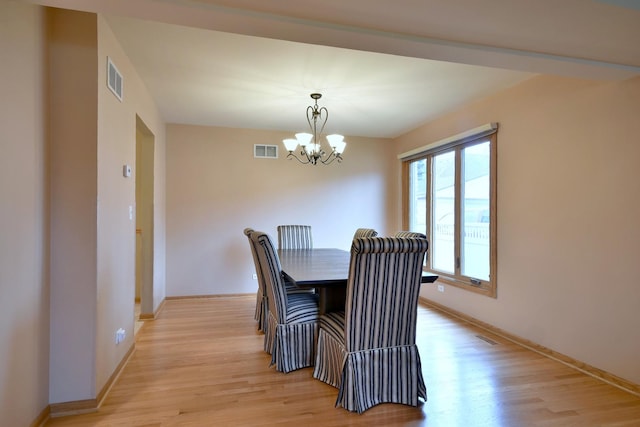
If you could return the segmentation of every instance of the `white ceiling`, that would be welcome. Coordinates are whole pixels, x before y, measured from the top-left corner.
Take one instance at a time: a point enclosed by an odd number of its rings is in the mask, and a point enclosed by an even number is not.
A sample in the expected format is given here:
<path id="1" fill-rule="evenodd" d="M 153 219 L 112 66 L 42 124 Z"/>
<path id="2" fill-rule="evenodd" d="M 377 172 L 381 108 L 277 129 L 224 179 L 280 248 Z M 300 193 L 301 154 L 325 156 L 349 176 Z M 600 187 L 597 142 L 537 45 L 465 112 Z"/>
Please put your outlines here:
<path id="1" fill-rule="evenodd" d="M 151 93 L 167 122 L 218 126 L 295 131 L 306 130 L 305 107 L 311 103 L 310 92 L 323 93 L 319 105 L 328 107 L 330 115 L 326 130 L 352 136 L 395 137 L 464 104 L 503 89 L 541 72 L 573 77 L 615 80 L 640 75 L 640 0 L 446 0 L 325 0 L 321 2 L 308 0 L 111 0 L 107 1 L 53 0 L 33 3 L 102 13 Z"/>

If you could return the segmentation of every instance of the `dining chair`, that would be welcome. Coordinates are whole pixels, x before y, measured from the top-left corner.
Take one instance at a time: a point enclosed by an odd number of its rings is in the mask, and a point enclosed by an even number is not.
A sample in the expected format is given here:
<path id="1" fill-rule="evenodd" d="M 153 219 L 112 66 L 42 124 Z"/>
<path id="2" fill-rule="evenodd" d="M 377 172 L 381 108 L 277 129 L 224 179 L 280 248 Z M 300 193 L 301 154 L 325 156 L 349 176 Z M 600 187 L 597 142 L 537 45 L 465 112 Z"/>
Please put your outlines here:
<path id="1" fill-rule="evenodd" d="M 353 238 L 355 238 L 376 237 L 378 234 L 376 230 L 368 228 L 358 228 L 355 232 Z"/>
<path id="2" fill-rule="evenodd" d="M 249 235 L 255 231 L 251 228 L 246 228 L 242 231 L 248 239 L 255 267 L 257 280 L 259 285 L 256 295 L 256 306 L 254 316 L 255 319 L 258 323 L 258 331 L 265 333 L 268 325 L 268 315 L 269 309 L 266 289 L 265 288 L 265 281 L 256 249 L 255 244 Z M 285 286 L 287 294 L 304 293 L 314 293 L 313 289 L 302 289 L 297 287 L 294 283 L 285 282 Z M 270 353 L 266 347 L 265 350 Z"/>
<path id="3" fill-rule="evenodd" d="M 304 293 L 287 294 L 286 287 L 281 272 L 281 267 L 279 257 L 271 239 L 265 232 L 251 232 L 251 238 L 255 243 L 264 277 L 269 308 L 267 325 L 265 333 L 265 348 L 272 354 L 271 365 L 275 365 L 277 371 L 286 373 L 305 367 L 313 366 L 315 359 L 315 350 L 317 341 L 318 325 L 318 302 L 317 295 L 308 292 Z"/>
<path id="4" fill-rule="evenodd" d="M 280 225 L 277 227 L 278 239 L 278 249 L 313 249 L 312 232 L 312 227 L 309 225 Z"/>
<path id="5" fill-rule="evenodd" d="M 251 238 L 251 234 L 255 231 L 251 228 L 245 228 L 243 231 L 248 240 L 254 262 L 255 269 L 258 282 L 258 288 L 256 296 L 256 305 L 254 317 L 258 324 L 258 330 L 264 333 L 267 325 L 268 308 L 267 293 L 266 294 L 264 279 L 255 245 Z"/>
<path id="6" fill-rule="evenodd" d="M 405 238 L 420 238 L 425 239 L 427 238 L 425 234 L 417 232 L 407 231 L 398 231 L 394 236 L 394 237 Z"/>
<path id="7" fill-rule="evenodd" d="M 353 239 L 347 287 L 345 311 L 322 314 L 319 319 L 319 332 L 314 377 L 339 389 L 336 404 L 350 411 L 361 413 L 378 404 L 387 402 L 418 406 L 420 398 L 426 401 L 426 389 L 422 375 L 420 357 L 416 341 L 417 305 L 421 280 L 423 258 L 428 248 L 427 239 L 385 237 Z"/>

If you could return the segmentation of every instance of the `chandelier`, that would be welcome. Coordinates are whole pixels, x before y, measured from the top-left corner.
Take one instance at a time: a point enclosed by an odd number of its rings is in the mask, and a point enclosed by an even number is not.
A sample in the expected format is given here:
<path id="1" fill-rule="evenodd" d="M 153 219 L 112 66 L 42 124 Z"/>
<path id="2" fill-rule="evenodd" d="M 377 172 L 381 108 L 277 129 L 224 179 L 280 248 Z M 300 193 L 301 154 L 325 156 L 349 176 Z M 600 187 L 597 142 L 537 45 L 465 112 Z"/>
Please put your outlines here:
<path id="1" fill-rule="evenodd" d="M 316 102 L 313 106 L 308 106 L 306 113 L 308 123 L 312 133 L 296 133 L 296 139 L 284 139 L 283 142 L 288 153 L 287 159 L 294 158 L 304 164 L 311 164 L 315 165 L 319 163 L 327 165 L 336 160 L 340 163 L 346 144 L 342 135 L 334 134 L 325 136 L 331 149 L 328 154 L 322 148 L 319 139 L 321 136 L 328 117 L 328 111 L 326 107 L 319 108 L 317 101 L 323 96 L 319 93 L 313 93 L 309 96 Z M 298 157 L 294 152 L 299 144 L 301 148 Z"/>

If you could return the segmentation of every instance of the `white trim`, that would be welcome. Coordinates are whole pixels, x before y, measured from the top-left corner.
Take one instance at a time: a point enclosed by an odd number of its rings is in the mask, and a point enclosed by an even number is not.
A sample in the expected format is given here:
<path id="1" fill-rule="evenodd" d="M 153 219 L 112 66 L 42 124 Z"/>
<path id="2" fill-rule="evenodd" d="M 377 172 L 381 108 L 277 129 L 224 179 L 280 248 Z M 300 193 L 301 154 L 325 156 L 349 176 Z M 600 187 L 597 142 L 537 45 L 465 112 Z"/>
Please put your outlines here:
<path id="1" fill-rule="evenodd" d="M 489 133 L 495 131 L 498 127 L 498 123 L 489 123 L 452 136 L 437 141 L 400 154 L 396 157 L 401 160 L 402 160 L 427 151 L 450 143 Z"/>

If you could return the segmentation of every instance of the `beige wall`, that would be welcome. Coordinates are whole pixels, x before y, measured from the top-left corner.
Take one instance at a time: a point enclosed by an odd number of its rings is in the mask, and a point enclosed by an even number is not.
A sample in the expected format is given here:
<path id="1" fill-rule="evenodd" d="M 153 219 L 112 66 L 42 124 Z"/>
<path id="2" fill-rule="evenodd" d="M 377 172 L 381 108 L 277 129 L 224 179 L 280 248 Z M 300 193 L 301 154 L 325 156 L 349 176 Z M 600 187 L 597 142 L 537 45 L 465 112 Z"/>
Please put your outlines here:
<path id="1" fill-rule="evenodd" d="M 96 18 L 93 14 L 50 9 L 48 17 L 50 26 L 49 53 L 49 81 L 50 89 L 49 106 L 51 205 L 51 318 L 50 401 L 55 403 L 95 398 L 95 388 L 96 268 L 97 133 L 97 82 L 95 77 L 97 66 L 96 48 L 97 44 Z"/>
<path id="2" fill-rule="evenodd" d="M 96 383 L 96 392 L 100 391 L 134 342 L 135 258 L 135 217 L 129 218 L 129 206 L 135 214 L 136 196 L 135 192 L 136 138 L 136 119 L 138 115 L 154 136 L 157 155 L 155 177 L 164 182 L 165 126 L 151 97 L 103 17 L 97 16 L 98 44 L 97 50 L 98 108 L 98 124 L 97 157 L 98 161 L 97 268 Z M 156 229 L 158 234 L 156 252 L 155 279 L 160 301 L 164 295 L 164 222 L 160 217 Z M 111 58 L 123 77 L 123 102 L 119 101 L 106 86 L 107 57 Z M 164 188 L 160 183 L 156 197 L 157 208 L 161 211 L 164 207 Z M 125 329 L 127 336 L 123 343 L 116 345 L 114 341 L 115 331 L 120 328 Z M 123 176 L 123 166 L 126 164 L 132 167 L 133 173 L 128 179 Z"/>
<path id="3" fill-rule="evenodd" d="M 242 231 L 247 226 L 270 233 L 277 243 L 276 227 L 280 224 L 310 224 L 313 228 L 314 246 L 319 247 L 335 247 L 348 249 L 355 229 L 359 227 L 370 227 L 386 232 L 386 206 L 389 195 L 390 157 L 394 152 L 389 140 L 346 137 L 348 143 L 342 164 L 310 166 L 287 160 L 281 140 L 291 134 L 272 131 L 260 131 L 178 125 L 169 125 L 167 132 L 167 296 L 223 294 L 255 292 L 258 283 L 252 279 L 254 268 L 247 240 Z M 253 159 L 253 143 L 279 145 L 279 159 Z"/>
<path id="4" fill-rule="evenodd" d="M 52 222 L 52 265 L 50 403 L 72 402 L 96 398 L 134 343 L 135 249 L 135 218 L 129 218 L 129 206 L 135 212 L 135 173 L 129 178 L 123 177 L 123 165 L 135 166 L 136 118 L 140 116 L 154 135 L 159 158 L 156 176 L 164 181 L 164 125 L 150 96 L 103 18 L 92 14 L 50 8 L 52 28 L 51 53 Z M 124 96 L 121 103 L 106 86 L 107 56 L 112 59 L 123 76 Z M 160 219 L 158 230 L 159 236 L 157 285 L 161 288 L 160 299 L 164 294 L 164 223 Z M 115 333 L 120 327 L 128 333 L 124 342 L 115 345 Z M 164 188 L 160 187 L 157 199 L 159 210 L 164 208 Z"/>
<path id="5" fill-rule="evenodd" d="M 0 426 L 26 426 L 48 405 L 49 326 L 48 235 L 46 113 L 46 75 L 44 70 L 46 38 L 44 12 L 39 8 L 19 2 L 2 1 L 0 5 L 0 98 L 0 367 Z"/>
<path id="6" fill-rule="evenodd" d="M 498 151 L 498 298 L 492 299 L 447 286 L 444 293 L 438 293 L 432 284 L 422 290 L 423 296 L 532 341 L 636 383 L 640 383 L 640 349 L 638 268 L 640 232 L 640 168 L 636 165 L 640 154 L 640 78 L 616 83 L 603 83 L 548 77 L 538 77 L 433 122 L 397 140 L 397 154 L 490 121 L 499 121 Z M 396 190 L 400 188 L 398 168 Z"/>
<path id="7" fill-rule="evenodd" d="M 135 164 L 136 116 L 140 117 L 155 136 L 155 190 L 156 230 L 154 307 L 158 307 L 165 294 L 164 228 L 165 126 L 151 98 L 102 18 L 92 14 L 44 8 L 19 2 L 0 2 L 0 52 L 6 60 L 1 68 L 0 122 L 2 133 L 2 155 L 0 159 L 0 197 L 3 201 L 0 213 L 0 284 L 3 297 L 0 303 L 0 425 L 29 425 L 50 403 L 75 402 L 95 398 L 133 343 L 134 265 L 135 231 L 128 217 L 128 205 L 135 205 L 134 177 L 126 179 L 122 176 L 122 164 Z M 126 97 L 123 103 L 113 103 L 105 83 L 106 55 L 115 59 L 125 78 Z M 128 331 L 128 340 L 116 347 L 113 333 L 120 326 Z"/>

